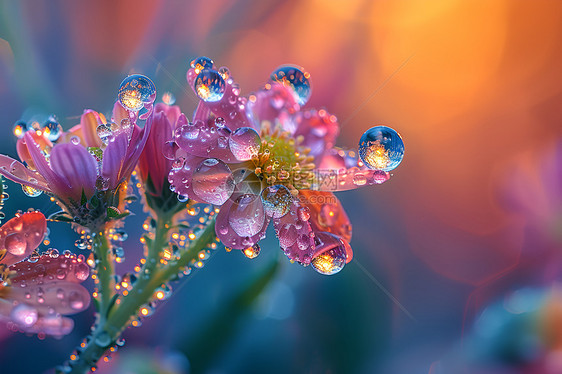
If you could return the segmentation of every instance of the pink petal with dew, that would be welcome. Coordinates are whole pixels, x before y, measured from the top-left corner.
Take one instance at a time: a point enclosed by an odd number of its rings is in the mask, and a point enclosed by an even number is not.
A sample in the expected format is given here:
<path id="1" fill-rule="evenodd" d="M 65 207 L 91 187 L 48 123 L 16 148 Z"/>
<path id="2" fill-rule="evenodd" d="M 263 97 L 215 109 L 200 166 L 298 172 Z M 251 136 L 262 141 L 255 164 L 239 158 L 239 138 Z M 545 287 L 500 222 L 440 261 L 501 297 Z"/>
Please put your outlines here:
<path id="1" fill-rule="evenodd" d="M 57 315 L 47 315 L 49 316 L 39 317 L 36 323 L 31 326 L 25 327 L 20 326 L 24 332 L 31 333 L 43 333 L 47 335 L 54 336 L 61 336 L 69 334 L 72 330 L 74 326 L 74 322 L 71 318 L 64 317 Z"/>
<path id="2" fill-rule="evenodd" d="M 329 192 L 319 191 L 302 190 L 299 195 L 299 199 L 302 206 L 299 211 L 301 219 L 309 217 L 308 220 L 311 225 L 314 232 L 328 232 L 340 237 L 349 242 L 352 236 L 352 225 L 339 199 L 333 194 Z"/>
<path id="3" fill-rule="evenodd" d="M 84 256 L 77 256 L 73 254 L 69 255 L 58 255 L 58 258 L 48 254 L 43 254 L 35 262 L 27 261 L 20 262 L 11 266 L 10 270 L 16 271 L 16 275 L 11 279 L 14 286 L 22 284 L 30 285 L 47 283 L 54 281 L 63 281 L 77 283 L 85 281 L 89 276 L 90 267 L 85 262 Z"/>
<path id="4" fill-rule="evenodd" d="M 29 256 L 42 242 L 47 227 L 45 216 L 41 213 L 36 211 L 22 214 L 11 219 L 0 227 L 0 249 L 6 249 L 5 255 L 0 261 L 1 264 L 11 265 Z"/>
<path id="5" fill-rule="evenodd" d="M 354 189 L 367 185 L 380 184 L 388 180 L 390 176 L 388 172 L 370 169 L 360 169 L 357 167 L 353 167 L 348 169 L 344 168 L 337 170 L 331 169 L 315 169 L 314 171 L 315 180 L 310 189 L 320 191 L 342 191 Z"/>
<path id="6" fill-rule="evenodd" d="M 290 260 L 297 261 L 305 266 L 310 264 L 315 250 L 314 239 L 314 235 L 310 223 L 299 214 L 299 209 L 301 206 L 298 199 L 296 197 L 292 203 L 289 212 L 282 217 L 273 219 L 274 228 L 279 241 L 280 245 L 284 252 Z"/>
<path id="7" fill-rule="evenodd" d="M 134 125 L 132 134 L 127 147 L 122 168 L 119 174 L 119 184 L 129 178 L 136 166 L 139 158 L 150 135 L 152 126 L 152 121 L 147 121 L 142 131 L 138 126 Z"/>
<path id="8" fill-rule="evenodd" d="M 29 169 L 18 161 L 4 155 L 0 155 L 0 174 L 9 179 L 17 183 L 47 192 L 52 192 L 48 182 L 38 173 Z"/>
<path id="9" fill-rule="evenodd" d="M 88 198 L 94 195 L 96 179 L 98 174 L 98 164 L 94 157 L 80 144 L 67 143 L 65 144 L 59 144 L 53 147 L 50 158 L 51 167 L 54 172 L 63 177 L 68 181 L 68 187 L 72 192 L 72 196 L 75 201 L 80 201 L 83 191 Z"/>
<path id="10" fill-rule="evenodd" d="M 26 144 L 24 138 L 20 138 L 17 140 L 16 147 L 17 153 L 20 160 L 26 162 L 30 168 L 34 169 L 34 164 Z M 50 148 L 54 145 L 52 143 L 42 132 L 41 135 L 34 131 L 29 132 L 41 149 Z"/>
<path id="11" fill-rule="evenodd" d="M 88 308 L 91 300 L 91 296 L 88 290 L 81 285 L 73 282 L 61 281 L 55 281 L 37 285 L 29 285 L 25 287 L 10 287 L 8 299 L 22 303 L 34 308 L 41 314 L 47 314 L 53 310 L 57 313 L 68 315 L 78 313 Z"/>
<path id="12" fill-rule="evenodd" d="M 226 122 L 226 126 L 232 131 L 233 131 L 240 127 L 252 127 L 252 123 L 246 113 L 246 98 L 242 97 L 239 97 L 239 89 L 233 86 L 233 82 L 232 78 L 227 78 L 225 81 L 225 92 L 223 98 L 216 102 L 209 102 L 204 103 L 215 116 L 224 118 Z M 194 84 L 197 75 L 194 68 L 190 68 L 187 73 L 187 81 L 190 87 L 195 91 Z"/>
<path id="13" fill-rule="evenodd" d="M 330 114 L 323 109 L 318 111 L 314 109 L 298 113 L 293 120 L 296 124 L 296 128 L 294 133 L 294 137 L 303 136 L 303 142 L 300 144 L 311 149 L 309 155 L 315 156 L 315 162 L 318 164 L 327 150 L 332 148 L 335 144 L 336 139 L 339 134 L 339 126 L 336 117 Z"/>
<path id="14" fill-rule="evenodd" d="M 229 142 L 230 130 L 223 128 L 217 127 L 214 122 L 209 123 L 199 120 L 192 123 L 188 123 L 186 117 L 182 113 L 177 122 L 178 126 L 175 131 L 174 139 L 177 145 L 186 152 L 195 156 L 210 158 L 215 158 L 227 162 L 235 162 L 236 160 L 229 147 Z"/>
<path id="15" fill-rule="evenodd" d="M 193 173 L 196 168 L 205 158 L 188 155 L 180 151 L 178 153 L 178 158 L 172 164 L 172 168 L 168 175 L 168 180 L 170 184 L 170 189 L 179 195 L 186 196 L 190 199 L 200 201 L 193 190 L 193 183 L 192 185 Z"/>
<path id="16" fill-rule="evenodd" d="M 54 194 L 61 199 L 67 198 L 73 192 L 69 187 L 68 181 L 64 176 L 60 176 L 52 170 L 45 157 L 29 133 L 25 133 L 24 137 L 29 151 L 35 165 L 37 171 L 45 180 Z"/>
<path id="17" fill-rule="evenodd" d="M 297 112 L 300 108 L 293 94 L 290 89 L 280 84 L 273 83 L 268 86 L 269 88 L 263 89 L 250 96 L 248 103 L 248 112 L 252 114 L 255 127 L 259 130 L 262 121 L 267 121 L 274 125 L 277 123 L 282 125 L 284 131 L 289 131 L 292 135 L 295 131 L 296 127 L 290 116 Z"/>
<path id="18" fill-rule="evenodd" d="M 266 216 L 264 220 L 262 228 L 254 235 L 250 237 L 249 236 L 243 237 L 239 236 L 232 227 L 229 221 L 229 216 L 234 202 L 243 194 L 236 193 L 223 204 L 216 218 L 215 229 L 217 236 L 225 246 L 235 249 L 242 250 L 252 246 L 265 237 L 265 233 L 269 224 L 270 218 Z"/>
<path id="19" fill-rule="evenodd" d="M 128 137 L 126 133 L 122 133 L 116 136 L 115 136 L 113 140 L 109 142 L 103 153 L 102 170 L 101 176 L 107 179 L 109 189 L 115 189 L 120 183 L 120 172 L 123 166 L 123 165 L 127 151 L 128 141 Z"/>
<path id="20" fill-rule="evenodd" d="M 86 147 L 101 147 L 103 144 L 101 140 L 97 134 L 97 127 L 100 125 L 105 123 L 105 118 L 102 119 L 98 113 L 92 110 L 85 110 L 81 117 L 80 124 L 81 130 L 81 134 L 85 143 Z"/>

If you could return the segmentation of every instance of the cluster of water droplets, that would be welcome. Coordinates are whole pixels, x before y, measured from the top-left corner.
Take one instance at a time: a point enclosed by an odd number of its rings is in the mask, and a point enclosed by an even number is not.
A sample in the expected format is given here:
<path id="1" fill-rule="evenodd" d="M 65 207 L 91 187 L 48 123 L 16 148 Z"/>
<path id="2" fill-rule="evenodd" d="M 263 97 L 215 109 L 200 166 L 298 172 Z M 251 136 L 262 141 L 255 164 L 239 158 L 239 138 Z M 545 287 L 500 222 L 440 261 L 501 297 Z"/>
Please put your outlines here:
<path id="1" fill-rule="evenodd" d="M 199 57 L 191 62 L 191 68 L 195 69 L 196 77 L 194 83 L 194 90 L 200 99 L 206 102 L 216 102 L 221 100 L 225 94 L 226 88 L 225 80 L 229 76 L 226 70 L 218 71 L 213 69 L 214 63 L 209 57 Z"/>
<path id="2" fill-rule="evenodd" d="M 31 131 L 35 132 L 39 135 L 44 135 L 50 142 L 55 142 L 59 139 L 63 132 L 62 127 L 59 123 L 55 115 L 51 115 L 41 124 L 37 121 L 33 120 L 29 122 L 23 120 L 19 120 L 14 124 L 13 129 L 13 134 L 18 138 L 23 138 L 26 132 Z"/>

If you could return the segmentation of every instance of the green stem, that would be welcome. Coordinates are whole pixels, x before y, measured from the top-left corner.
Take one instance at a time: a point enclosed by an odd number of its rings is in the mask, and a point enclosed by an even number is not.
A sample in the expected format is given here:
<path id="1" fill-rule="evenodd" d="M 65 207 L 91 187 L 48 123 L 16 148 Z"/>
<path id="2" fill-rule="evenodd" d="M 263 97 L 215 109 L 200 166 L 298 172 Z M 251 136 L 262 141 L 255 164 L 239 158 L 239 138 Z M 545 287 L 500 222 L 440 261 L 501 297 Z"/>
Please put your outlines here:
<path id="1" fill-rule="evenodd" d="M 114 268 L 112 254 L 110 253 L 111 245 L 105 231 L 100 231 L 93 234 L 93 248 L 98 262 L 96 267 L 99 284 L 98 289 L 98 310 L 102 319 L 106 316 L 111 300 L 115 294 L 115 284 L 113 276 L 114 272 Z"/>
<path id="2" fill-rule="evenodd" d="M 88 373 L 109 347 L 115 343 L 132 319 L 136 317 L 141 307 L 152 300 L 155 290 L 172 279 L 198 258 L 198 253 L 215 240 L 214 218 L 196 239 L 192 241 L 189 248 L 182 253 L 178 260 L 160 266 L 160 251 L 168 245 L 168 236 L 172 220 L 171 217 L 164 217 L 158 220 L 154 238 L 147 241 L 148 254 L 146 263 L 141 270 L 139 278 L 127 295 L 120 297 L 120 303 L 116 303 L 105 319 L 101 318 L 94 331 L 87 340 L 86 345 L 75 361 L 70 363 L 71 367 L 70 373 Z"/>

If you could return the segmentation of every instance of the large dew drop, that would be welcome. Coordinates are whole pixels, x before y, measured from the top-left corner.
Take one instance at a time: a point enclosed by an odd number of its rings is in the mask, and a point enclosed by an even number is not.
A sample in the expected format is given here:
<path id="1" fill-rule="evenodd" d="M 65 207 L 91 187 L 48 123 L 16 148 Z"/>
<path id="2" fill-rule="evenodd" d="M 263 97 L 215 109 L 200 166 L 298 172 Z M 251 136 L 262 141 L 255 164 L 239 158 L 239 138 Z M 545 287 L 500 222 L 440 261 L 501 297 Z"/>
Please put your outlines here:
<path id="1" fill-rule="evenodd" d="M 366 131 L 362 136 L 359 142 L 359 155 L 361 159 L 369 168 L 385 171 L 389 171 L 395 169 L 402 161 L 404 154 L 404 144 L 402 139 L 396 131 L 386 126 L 376 126 Z"/>
<path id="2" fill-rule="evenodd" d="M 229 212 L 229 223 L 233 230 L 241 237 L 251 237 L 257 234 L 263 227 L 265 220 L 265 214 L 263 206 L 260 199 L 257 195 L 245 194 L 237 198 L 235 202 L 232 205 Z"/>
<path id="3" fill-rule="evenodd" d="M 332 234 L 325 232 L 318 232 L 315 238 L 317 251 L 319 250 L 318 254 L 312 259 L 311 264 L 316 271 L 324 275 L 332 275 L 337 273 L 343 269 L 347 261 L 347 247 L 343 240 Z"/>
<path id="4" fill-rule="evenodd" d="M 192 180 L 193 190 L 198 197 L 205 202 L 217 205 L 223 205 L 232 194 L 235 186 L 233 177 L 230 168 L 222 161 L 211 158 L 205 160 L 198 166 L 193 174 Z"/>
<path id="5" fill-rule="evenodd" d="M 212 60 L 210 58 L 203 56 L 201 56 L 191 61 L 191 62 L 190 66 L 198 73 L 206 69 L 212 69 L 214 64 Z"/>
<path id="6" fill-rule="evenodd" d="M 154 83 L 146 76 L 138 74 L 133 74 L 124 79 L 121 84 L 119 89 L 118 96 L 119 101 L 125 109 L 136 112 L 145 106 L 148 106 L 154 102 L 156 95 L 156 89 Z"/>
<path id="7" fill-rule="evenodd" d="M 282 65 L 275 70 L 271 75 L 270 79 L 274 82 L 281 84 L 291 89 L 297 101 L 301 106 L 307 103 L 311 95 L 310 74 L 306 72 L 300 67 L 292 65 Z"/>
<path id="8" fill-rule="evenodd" d="M 264 188 L 261 194 L 262 201 L 266 214 L 271 217 L 276 219 L 285 216 L 289 212 L 293 199 L 292 195 L 288 188 L 283 185 L 275 185 Z"/>
<path id="9" fill-rule="evenodd" d="M 37 197 L 41 195 L 42 194 L 42 190 L 36 189 L 32 187 L 26 185 L 22 185 L 22 191 L 29 197 Z"/>
<path id="10" fill-rule="evenodd" d="M 195 80 L 194 85 L 195 92 L 196 92 L 200 99 L 206 102 L 215 102 L 219 101 L 223 98 L 226 88 L 225 82 L 221 75 L 215 70 L 205 69 L 200 72 Z"/>
<path id="11" fill-rule="evenodd" d="M 51 142 L 53 142 L 57 141 L 62 134 L 63 130 L 62 131 L 62 126 L 59 124 L 53 116 L 51 116 L 44 124 L 42 127 L 44 133 Z"/>
<path id="12" fill-rule="evenodd" d="M 261 140 L 257 131 L 249 127 L 242 127 L 235 130 L 231 135 L 229 139 L 229 146 L 231 151 L 238 161 L 247 161 L 257 156 L 261 145 Z"/>
<path id="13" fill-rule="evenodd" d="M 7 251 L 13 255 L 18 256 L 25 254 L 27 247 L 27 241 L 24 233 L 12 233 L 6 236 L 4 245 Z"/>

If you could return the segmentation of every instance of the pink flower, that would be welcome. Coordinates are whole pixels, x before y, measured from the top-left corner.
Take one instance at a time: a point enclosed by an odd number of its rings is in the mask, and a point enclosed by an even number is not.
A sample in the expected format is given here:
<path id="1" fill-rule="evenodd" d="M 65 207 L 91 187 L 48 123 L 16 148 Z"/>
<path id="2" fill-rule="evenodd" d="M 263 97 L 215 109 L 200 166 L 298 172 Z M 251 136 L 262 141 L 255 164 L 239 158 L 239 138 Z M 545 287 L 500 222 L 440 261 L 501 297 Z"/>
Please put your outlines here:
<path id="1" fill-rule="evenodd" d="M 183 114 L 179 117 L 174 139 L 179 149 L 176 162 L 169 175 L 172 190 L 191 199 L 221 206 L 216 223 L 216 234 L 226 246 L 247 251 L 251 247 L 258 251 L 257 243 L 264 237 L 268 224 L 272 221 L 282 249 L 289 258 L 304 265 L 312 263 L 319 272 L 330 274 L 338 271 L 353 257 L 349 243 L 351 236 L 351 225 L 339 201 L 330 191 L 348 190 L 364 185 L 380 183 L 388 178 L 388 173 L 366 168 L 357 158 L 355 153 L 334 148 L 339 129 L 337 119 L 324 110 L 301 110 L 293 91 L 289 88 L 275 83 L 267 84 L 265 88 L 247 97 L 240 97 L 237 85 L 225 75 L 224 94 L 220 100 L 213 102 L 200 101 L 191 124 Z M 194 88 L 195 79 L 203 67 L 189 69 L 187 76 L 188 84 Z"/>
<path id="2" fill-rule="evenodd" d="M 90 301 L 89 292 L 80 283 L 89 277 L 89 267 L 85 264 L 83 256 L 78 257 L 69 253 L 59 256 L 55 249 L 44 255 L 32 255 L 28 261 L 21 261 L 25 258 L 29 257 L 42 241 L 46 230 L 46 220 L 43 214 L 38 212 L 30 212 L 19 215 L 5 223 L 0 229 L 0 265 L 2 282 L 0 286 L 0 319 L 8 322 L 13 327 L 29 333 L 41 333 L 58 336 L 67 334 L 73 329 L 73 320 L 62 316 L 80 312 L 88 308 Z"/>
<path id="3" fill-rule="evenodd" d="M 129 178 L 135 167 L 150 132 L 150 122 L 141 130 L 136 124 L 128 125 L 102 124 L 105 118 L 94 111 L 86 110 L 82 116 L 80 125 L 74 127 L 69 134 L 65 134 L 51 149 L 42 141 L 37 140 L 37 135 L 28 131 L 18 142 L 18 155 L 28 164 L 28 168 L 20 162 L 4 155 L 0 155 L 0 174 L 13 181 L 32 189 L 43 191 L 54 196 L 74 221 L 82 225 L 91 226 L 92 221 L 100 218 L 98 213 L 84 217 L 84 204 L 98 192 L 109 192 L 107 199 L 111 200 L 121 184 Z M 115 201 L 105 201 L 110 205 L 94 204 L 99 214 L 105 214 L 105 208 L 115 205 Z M 106 130 L 104 140 L 99 137 L 99 126 L 105 126 Z"/>

